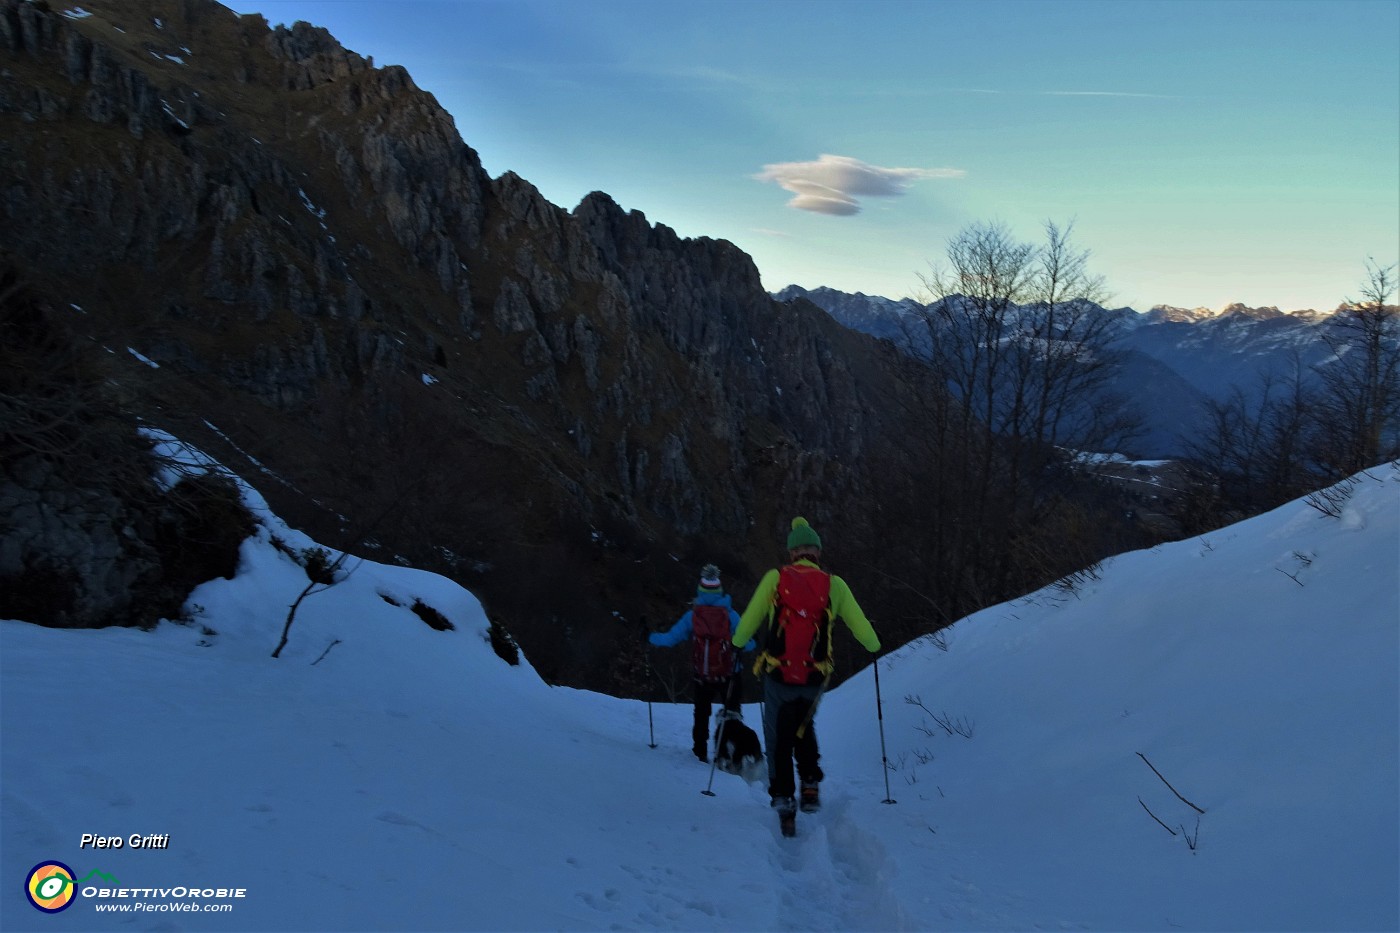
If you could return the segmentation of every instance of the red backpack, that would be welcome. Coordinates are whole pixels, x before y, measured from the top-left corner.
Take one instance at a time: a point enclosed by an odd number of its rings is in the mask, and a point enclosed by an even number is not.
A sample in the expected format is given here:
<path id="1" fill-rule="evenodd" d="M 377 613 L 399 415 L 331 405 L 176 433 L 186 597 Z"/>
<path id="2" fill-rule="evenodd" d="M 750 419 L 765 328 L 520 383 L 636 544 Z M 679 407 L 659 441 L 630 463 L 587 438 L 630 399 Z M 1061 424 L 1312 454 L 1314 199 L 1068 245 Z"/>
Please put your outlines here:
<path id="1" fill-rule="evenodd" d="M 831 575 L 813 566 L 794 564 L 782 567 L 775 596 L 775 623 L 770 627 L 767 652 L 775 661 L 784 682 L 790 684 L 808 684 L 819 666 L 830 661 L 830 619 L 828 613 Z"/>
<path id="2" fill-rule="evenodd" d="M 726 679 L 735 672 L 735 662 L 732 635 L 728 610 L 724 606 L 696 604 L 692 609 L 694 678 L 707 682 L 716 682 Z"/>

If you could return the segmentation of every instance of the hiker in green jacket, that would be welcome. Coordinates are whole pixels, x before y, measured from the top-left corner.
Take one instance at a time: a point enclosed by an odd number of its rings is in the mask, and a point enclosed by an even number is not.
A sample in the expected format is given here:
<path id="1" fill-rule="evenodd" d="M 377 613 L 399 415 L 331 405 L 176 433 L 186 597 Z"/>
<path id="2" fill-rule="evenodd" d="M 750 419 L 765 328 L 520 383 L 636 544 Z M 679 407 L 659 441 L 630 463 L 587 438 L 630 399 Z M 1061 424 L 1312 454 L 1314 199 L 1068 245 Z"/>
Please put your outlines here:
<path id="1" fill-rule="evenodd" d="M 823 779 L 813 718 L 818 701 L 832 674 L 831 637 L 835 618 L 840 617 L 859 643 L 873 654 L 880 649 L 880 641 L 844 579 L 820 569 L 821 538 L 804 518 L 794 518 L 787 541 L 789 564 L 766 572 L 742 615 L 732 640 L 736 646 L 746 643 L 765 625 L 765 630 L 758 640 L 761 651 L 754 668 L 764 687 L 763 721 L 772 807 L 778 811 L 783 835 L 794 835 L 796 813 L 794 763 L 801 782 L 801 809 L 808 813 L 820 808 L 819 782 Z"/>

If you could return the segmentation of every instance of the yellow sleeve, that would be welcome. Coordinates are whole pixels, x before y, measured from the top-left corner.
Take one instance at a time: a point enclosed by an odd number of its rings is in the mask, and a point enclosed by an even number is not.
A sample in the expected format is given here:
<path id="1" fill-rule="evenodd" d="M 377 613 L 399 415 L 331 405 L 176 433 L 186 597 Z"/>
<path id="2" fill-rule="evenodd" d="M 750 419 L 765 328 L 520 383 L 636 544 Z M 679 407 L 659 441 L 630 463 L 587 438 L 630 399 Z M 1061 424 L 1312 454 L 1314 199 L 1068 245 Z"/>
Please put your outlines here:
<path id="1" fill-rule="evenodd" d="M 737 647 L 743 647 L 755 636 L 761 624 L 767 620 L 770 614 L 779 578 L 779 570 L 773 569 L 767 572 L 761 580 L 742 615 L 739 624 L 732 637 L 732 643 Z"/>
<path id="2" fill-rule="evenodd" d="M 870 622 L 857 602 L 849 587 L 842 578 L 833 574 L 831 580 L 831 594 L 830 601 L 833 614 L 840 617 L 857 640 L 871 653 L 877 652 L 882 646 Z"/>

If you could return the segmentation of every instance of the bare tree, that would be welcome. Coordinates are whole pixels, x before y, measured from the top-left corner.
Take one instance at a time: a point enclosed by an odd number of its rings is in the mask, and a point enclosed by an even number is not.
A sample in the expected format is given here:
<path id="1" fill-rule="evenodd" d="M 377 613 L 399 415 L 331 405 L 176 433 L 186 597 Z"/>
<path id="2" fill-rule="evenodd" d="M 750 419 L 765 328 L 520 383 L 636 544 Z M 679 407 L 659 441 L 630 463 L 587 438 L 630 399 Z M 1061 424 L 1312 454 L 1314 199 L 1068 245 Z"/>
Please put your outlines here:
<path id="1" fill-rule="evenodd" d="M 1360 301 L 1348 299 L 1324 338 L 1335 356 L 1315 369 L 1323 386 L 1318 403 L 1319 416 L 1315 450 L 1330 479 L 1339 479 L 1400 455 L 1400 320 L 1400 307 L 1386 303 L 1396 288 L 1396 265 L 1382 267 L 1369 258 Z"/>
<path id="2" fill-rule="evenodd" d="M 994 428 L 1012 446 L 1011 469 L 1025 472 L 1028 483 L 1047 475 L 1047 468 L 1061 449 L 1097 451 L 1113 449 L 1136 433 L 1139 423 L 1124 399 L 1109 392 L 1109 382 L 1121 362 L 1113 320 L 1099 305 L 1108 298 L 1102 277 L 1087 273 L 1089 251 L 1076 249 L 1071 243 L 1072 223 L 1064 228 L 1047 221 L 1045 243 L 1037 252 L 1029 292 L 1030 302 L 1020 309 L 1016 331 L 1006 345 L 1012 366 L 1004 390 L 1006 415 Z M 1012 484 L 1019 486 L 1022 478 L 1017 475 Z"/>
<path id="3" fill-rule="evenodd" d="M 940 501 L 935 526 L 943 535 L 936 547 L 973 603 L 1005 594 L 1012 582 L 1014 549 L 1006 545 L 1047 520 L 1049 510 L 1066 507 L 1071 499 L 1049 492 L 1066 479 L 1065 451 L 1100 450 L 1120 443 L 1134 431 L 1135 421 L 1107 389 L 1121 358 L 1115 350 L 1113 323 L 1097 302 L 1105 298 L 1103 279 L 1088 273 L 1089 252 L 1072 244 L 1072 227 L 1049 222 L 1042 246 L 1017 240 L 1003 223 L 973 224 L 949 241 L 946 262 L 921 278 L 927 303 L 906 335 L 909 349 L 926 360 L 948 390 L 946 399 L 932 400 L 925 424 L 933 489 L 952 491 Z"/>
<path id="4" fill-rule="evenodd" d="M 928 477 L 922 485 L 928 494 L 913 506 L 926 510 L 924 550 L 935 570 L 934 590 L 954 606 L 954 614 L 995 600 L 993 565 L 1011 517 L 1003 510 L 1008 500 L 994 496 L 1001 474 L 995 431 L 1001 394 L 997 391 L 1006 362 L 1001 351 L 1016 308 L 1029 294 L 1036 248 L 1015 240 L 1003 224 L 970 225 L 948 242 L 946 266 L 933 266 L 927 276 L 920 276 L 927 304 L 907 321 L 906 349 L 928 362 L 939 390 L 920 395 L 925 410 L 915 415 L 923 430 L 912 434 L 909 441 L 920 446 Z"/>
<path id="5" fill-rule="evenodd" d="M 1315 431 L 1314 401 L 1305 382 L 1303 366 L 1295 356 L 1293 373 L 1282 377 L 1263 372 L 1253 393 L 1235 385 L 1227 397 L 1205 403 L 1206 428 L 1186 446 L 1193 459 L 1216 475 L 1221 488 L 1221 506 L 1230 513 L 1254 514 L 1296 498 L 1321 483 L 1306 446 L 1308 436 Z"/>

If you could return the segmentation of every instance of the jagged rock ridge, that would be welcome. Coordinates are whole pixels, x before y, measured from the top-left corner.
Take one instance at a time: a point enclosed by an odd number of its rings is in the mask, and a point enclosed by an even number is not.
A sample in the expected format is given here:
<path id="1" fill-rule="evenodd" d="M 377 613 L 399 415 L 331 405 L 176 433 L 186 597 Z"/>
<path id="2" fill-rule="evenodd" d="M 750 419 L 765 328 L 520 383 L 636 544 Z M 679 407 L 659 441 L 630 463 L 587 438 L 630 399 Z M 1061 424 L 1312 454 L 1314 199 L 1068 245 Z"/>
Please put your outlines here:
<path id="1" fill-rule="evenodd" d="M 398 67 L 378 68 L 314 26 L 273 27 L 205 0 L 95 0 L 69 15 L 20 0 L 0 0 L 0 149 L 6 167 L 0 204 L 9 252 L 60 301 L 84 308 L 80 326 L 109 348 L 132 347 L 160 368 L 131 363 L 121 375 L 141 416 L 212 449 L 252 475 L 281 512 L 329 541 L 368 546 L 456 575 L 508 620 L 544 675 L 560 683 L 608 687 L 618 617 L 669 616 L 691 586 L 692 562 L 718 560 L 739 589 L 773 560 L 784 523 L 799 510 L 838 539 L 848 560 L 877 561 L 884 537 L 899 534 L 899 516 L 881 508 L 881 492 L 900 480 L 889 399 L 904 391 L 898 354 L 836 325 L 811 304 L 774 302 L 762 289 L 752 261 L 729 242 L 680 237 L 597 192 L 568 213 L 513 173 L 490 179 L 445 112 Z"/>

